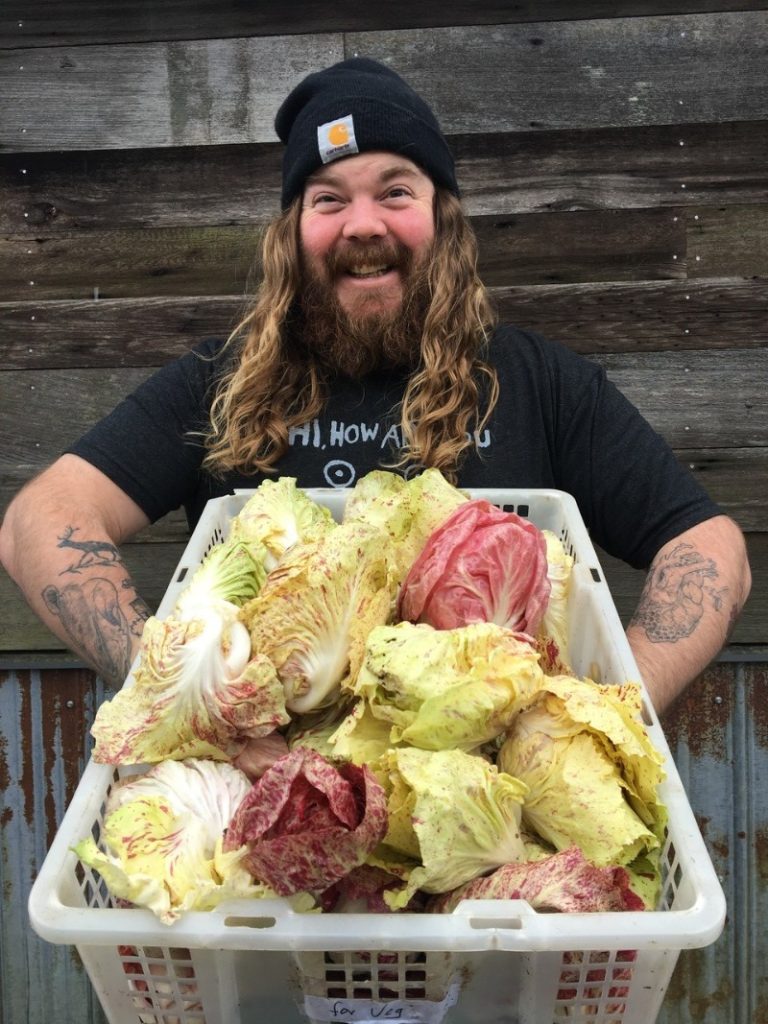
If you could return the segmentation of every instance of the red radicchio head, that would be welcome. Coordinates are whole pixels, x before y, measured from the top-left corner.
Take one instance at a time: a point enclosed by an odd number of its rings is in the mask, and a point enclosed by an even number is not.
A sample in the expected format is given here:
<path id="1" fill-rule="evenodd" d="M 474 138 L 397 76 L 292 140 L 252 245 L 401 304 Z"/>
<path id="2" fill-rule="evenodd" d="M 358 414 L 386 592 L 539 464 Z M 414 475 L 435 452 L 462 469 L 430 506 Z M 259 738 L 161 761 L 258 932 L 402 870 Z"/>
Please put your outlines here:
<path id="1" fill-rule="evenodd" d="M 244 863 L 256 878 L 266 883 L 282 896 L 300 892 L 320 892 L 340 879 L 361 863 L 383 838 L 387 827 L 386 795 L 368 767 L 345 763 L 334 764 L 312 749 L 297 748 L 273 764 L 254 785 L 239 806 L 227 830 L 225 849 L 235 849 L 245 845 L 249 848 Z"/>

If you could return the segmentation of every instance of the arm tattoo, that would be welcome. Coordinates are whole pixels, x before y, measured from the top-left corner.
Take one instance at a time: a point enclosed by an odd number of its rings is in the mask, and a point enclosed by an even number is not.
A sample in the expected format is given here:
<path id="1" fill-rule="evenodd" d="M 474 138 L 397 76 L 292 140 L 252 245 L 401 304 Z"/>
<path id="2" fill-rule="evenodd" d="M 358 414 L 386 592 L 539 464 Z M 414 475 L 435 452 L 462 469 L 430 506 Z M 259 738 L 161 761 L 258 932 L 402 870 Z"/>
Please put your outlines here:
<path id="1" fill-rule="evenodd" d="M 64 535 L 58 538 L 58 547 L 71 549 L 79 553 L 79 558 L 59 574 L 63 575 L 69 573 L 75 574 L 87 569 L 99 566 L 112 566 L 120 561 L 119 552 L 115 545 L 107 542 L 88 540 L 82 541 L 71 539 L 79 531 L 77 527 L 68 526 L 65 530 Z"/>
<path id="2" fill-rule="evenodd" d="M 643 628 L 651 643 L 674 643 L 691 635 L 698 625 L 704 613 L 707 599 L 717 611 L 721 610 L 727 588 L 717 589 L 715 584 L 719 577 L 715 561 L 704 556 L 690 544 L 682 543 L 652 564 L 637 608 L 630 624 Z"/>
<path id="3" fill-rule="evenodd" d="M 127 577 L 117 584 L 102 576 L 94 576 L 84 581 L 74 580 L 61 587 L 51 584 L 42 591 L 42 596 L 49 611 L 60 620 L 73 648 L 81 653 L 111 683 L 121 684 L 127 675 L 131 664 L 134 638 L 141 635 L 144 623 L 151 613 L 136 591 L 133 582 Z M 69 525 L 58 539 L 58 547 L 74 550 L 79 557 L 58 574 L 76 576 L 84 571 L 98 567 L 124 568 L 117 547 L 109 542 L 72 540 L 78 529 Z M 133 599 L 126 603 L 133 613 L 129 622 L 121 606 L 118 588 L 133 591 Z"/>
<path id="4" fill-rule="evenodd" d="M 75 646 L 110 682 L 123 681 L 130 665 L 131 643 L 130 629 L 118 602 L 118 592 L 114 583 L 104 578 L 93 578 L 83 583 L 71 583 L 60 589 L 53 585 L 47 587 L 41 592 L 49 611 L 60 619 L 66 632 Z"/>
<path id="5" fill-rule="evenodd" d="M 140 636 L 143 630 L 143 625 L 150 616 L 150 611 L 148 607 L 141 597 L 136 592 L 135 586 L 130 578 L 122 581 L 122 589 L 134 590 L 135 596 L 129 604 L 135 616 L 131 621 L 130 626 L 131 633 L 136 636 Z"/>

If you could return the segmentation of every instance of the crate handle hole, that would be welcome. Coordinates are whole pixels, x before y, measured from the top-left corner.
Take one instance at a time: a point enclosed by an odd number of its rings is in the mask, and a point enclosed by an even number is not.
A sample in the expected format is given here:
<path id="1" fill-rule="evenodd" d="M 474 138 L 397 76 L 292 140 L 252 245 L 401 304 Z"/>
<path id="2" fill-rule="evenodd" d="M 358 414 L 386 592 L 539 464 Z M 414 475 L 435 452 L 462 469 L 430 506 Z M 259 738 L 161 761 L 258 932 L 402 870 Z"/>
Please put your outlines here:
<path id="1" fill-rule="evenodd" d="M 477 930 L 481 930 L 491 928 L 496 929 L 515 930 L 519 930 L 523 928 L 523 923 L 520 917 L 515 917 L 505 918 L 501 917 L 471 917 L 469 920 L 470 927 Z"/>
<path id="2" fill-rule="evenodd" d="M 230 927 L 244 927 L 258 929 L 263 929 L 275 927 L 277 923 L 276 917 L 262 916 L 227 916 L 224 921 L 225 926 Z"/>

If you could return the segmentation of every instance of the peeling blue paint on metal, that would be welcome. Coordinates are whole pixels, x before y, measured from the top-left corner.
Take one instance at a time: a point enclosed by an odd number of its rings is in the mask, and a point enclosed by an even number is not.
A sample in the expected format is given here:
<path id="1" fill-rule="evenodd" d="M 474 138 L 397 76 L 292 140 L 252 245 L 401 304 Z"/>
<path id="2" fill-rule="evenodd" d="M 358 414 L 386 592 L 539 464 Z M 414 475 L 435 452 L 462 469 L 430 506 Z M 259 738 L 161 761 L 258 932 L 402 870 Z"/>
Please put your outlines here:
<path id="1" fill-rule="evenodd" d="M 702 949 L 682 952 L 657 1024 L 753 1024 L 768 1019 L 768 980 L 764 967 L 768 954 L 768 874 L 765 839 L 768 834 L 768 748 L 765 724 L 768 690 L 766 665 L 721 665 L 709 670 L 701 684 L 694 684 L 668 733 L 678 770 L 724 888 L 728 909 L 725 933 L 715 945 Z"/>
<path id="2" fill-rule="evenodd" d="M 728 919 L 722 939 L 704 950 L 683 951 L 656 1024 L 753 1024 L 768 1019 L 768 981 L 763 966 L 768 960 L 768 793 L 768 665 L 733 664 L 713 666 L 692 689 L 665 727 L 688 796 L 722 880 L 728 902 Z M 107 695 L 102 683 L 80 670 L 18 671 L 0 671 L 0 1024 L 105 1024 L 105 1018 L 74 950 L 40 941 L 27 925 L 27 894 L 68 800 L 68 796 L 90 753 L 89 729 L 97 707 Z"/>
<path id="3" fill-rule="evenodd" d="M 66 703 L 67 673 L 23 671 L 0 673 L 0 906 L 0 1023 L 9 1024 L 105 1024 L 105 1018 L 74 949 L 41 941 L 28 926 L 27 897 L 68 800 L 67 787 L 81 772 L 90 748 L 88 730 L 94 709 L 105 695 L 99 682 L 86 691 L 75 729 L 85 724 L 76 762 L 65 758 L 64 730 L 68 728 Z"/>

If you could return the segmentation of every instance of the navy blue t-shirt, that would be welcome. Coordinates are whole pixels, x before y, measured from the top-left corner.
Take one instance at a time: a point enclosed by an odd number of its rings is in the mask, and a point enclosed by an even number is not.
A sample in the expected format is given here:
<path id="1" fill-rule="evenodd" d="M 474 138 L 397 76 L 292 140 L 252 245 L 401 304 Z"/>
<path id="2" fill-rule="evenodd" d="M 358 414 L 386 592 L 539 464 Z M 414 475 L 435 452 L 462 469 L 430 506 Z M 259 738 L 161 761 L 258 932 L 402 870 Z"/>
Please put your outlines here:
<path id="1" fill-rule="evenodd" d="M 594 541 L 609 553 L 638 568 L 646 568 L 659 548 L 684 530 L 722 511 L 706 494 L 664 441 L 595 364 L 564 346 L 507 325 L 495 330 L 487 357 L 499 374 L 500 394 L 494 413 L 459 467 L 459 487 L 557 488 L 573 495 Z M 192 528 L 209 500 L 240 487 L 256 488 L 265 476 L 230 473 L 218 480 L 201 467 L 211 398 L 222 366 L 222 340 L 208 340 L 158 371 L 69 449 L 101 470 L 132 498 L 152 521 L 183 505 Z M 295 477 L 301 487 L 349 487 L 371 470 L 391 467 L 401 442 L 398 408 L 407 379 L 403 371 L 385 371 L 356 382 L 342 377 L 331 383 L 331 397 L 319 418 L 291 431 L 289 448 L 272 475 Z"/>

